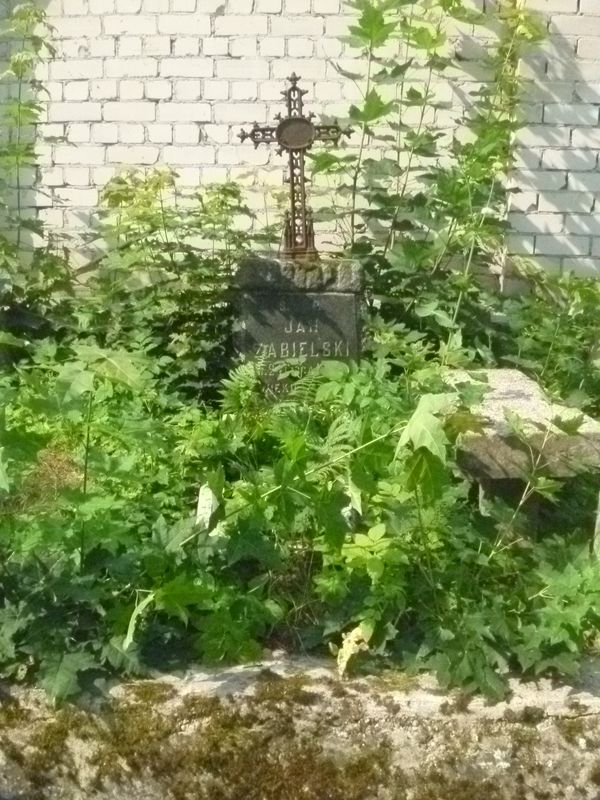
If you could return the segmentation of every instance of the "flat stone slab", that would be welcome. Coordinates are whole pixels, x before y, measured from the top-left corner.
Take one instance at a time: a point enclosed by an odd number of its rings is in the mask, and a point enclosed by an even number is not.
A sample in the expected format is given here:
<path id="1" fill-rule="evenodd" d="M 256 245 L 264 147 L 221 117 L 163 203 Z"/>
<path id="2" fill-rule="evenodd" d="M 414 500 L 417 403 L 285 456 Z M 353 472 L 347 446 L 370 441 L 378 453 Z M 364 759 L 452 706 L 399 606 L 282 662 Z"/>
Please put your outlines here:
<path id="1" fill-rule="evenodd" d="M 482 431 L 462 433 L 459 442 L 459 455 L 461 467 L 472 474 L 493 480 L 508 479 L 526 479 L 531 473 L 532 464 L 539 458 L 538 468 L 551 477 L 564 478 L 600 469 L 600 422 L 576 410 L 551 401 L 537 383 L 516 369 L 490 369 L 470 373 L 459 371 L 452 372 L 449 382 L 453 384 L 468 381 L 482 381 L 490 387 L 479 406 L 473 412 L 482 420 Z M 525 445 L 515 433 L 507 419 L 507 413 L 515 415 L 523 426 Z M 569 434 L 552 421 L 558 419 L 568 422 L 581 421 L 576 434 Z"/>

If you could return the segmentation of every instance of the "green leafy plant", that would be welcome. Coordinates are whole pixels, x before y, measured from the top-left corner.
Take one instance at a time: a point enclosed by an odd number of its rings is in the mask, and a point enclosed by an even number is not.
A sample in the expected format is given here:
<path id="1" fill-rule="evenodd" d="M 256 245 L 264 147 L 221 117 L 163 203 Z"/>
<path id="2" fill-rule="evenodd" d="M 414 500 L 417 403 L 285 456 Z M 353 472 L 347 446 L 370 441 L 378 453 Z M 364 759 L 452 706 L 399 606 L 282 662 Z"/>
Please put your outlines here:
<path id="1" fill-rule="evenodd" d="M 3 23 L 0 35 L 6 54 L 6 60 L 0 78 L 9 97 L 1 106 L 1 122 L 5 133 L 0 152 L 1 180 L 5 221 L 16 225 L 14 245 L 18 249 L 21 244 L 24 229 L 36 226 L 24 216 L 23 191 L 31 185 L 23 182 L 24 174 L 36 168 L 35 142 L 35 126 L 39 122 L 42 109 L 37 95 L 42 87 L 35 77 L 35 69 L 53 50 L 49 42 L 49 33 L 44 12 L 33 3 L 3 3 Z M 8 204 L 6 194 L 13 191 L 15 203 Z"/>
<path id="2" fill-rule="evenodd" d="M 239 226 L 240 218 L 252 216 L 243 201 L 240 189 L 231 183 L 208 188 L 183 198 L 176 185 L 176 175 L 167 169 L 144 172 L 133 171 L 120 175 L 108 184 L 103 193 L 103 220 L 98 233 L 107 252 L 85 269 L 92 272 L 86 286 L 86 308 L 79 315 L 80 328 L 108 346 L 137 346 L 150 353 L 162 365 L 165 388 L 184 391 L 190 396 L 198 396 L 201 389 L 206 393 L 217 384 L 231 340 L 232 321 L 227 294 L 235 267 L 252 242 L 252 237 Z"/>
<path id="3" fill-rule="evenodd" d="M 19 356 L 20 336 L 32 337 L 49 332 L 49 319 L 63 316 L 65 302 L 72 290 L 72 279 L 65 256 L 52 241 L 43 239 L 43 226 L 32 214 L 30 194 L 33 190 L 37 166 L 35 133 L 42 113 L 41 97 L 44 88 L 36 77 L 36 68 L 54 52 L 44 11 L 34 2 L 15 3 L 11 1 L 2 3 L 0 30 L 0 84 L 4 99 L 0 106 L 0 275 L 0 364 Z"/>
<path id="4" fill-rule="evenodd" d="M 443 681 L 500 695 L 509 668 L 539 671 L 572 669 L 593 635 L 598 586 L 579 530 L 572 531 L 569 546 L 550 535 L 539 541 L 525 535 L 526 519 L 495 506 L 495 516 L 481 516 L 456 468 L 455 443 L 460 433 L 478 424 L 467 408 L 478 398 L 470 385 L 448 386 L 439 367 L 424 359 L 408 376 L 395 374 L 406 345 L 402 334 L 393 341 L 388 334 L 376 359 L 359 366 L 330 362 L 295 382 L 285 396 L 274 400 L 257 364 L 242 365 L 225 383 L 221 408 L 202 410 L 163 394 L 157 362 L 143 354 L 78 342 L 70 345 L 41 344 L 2 386 L 3 419 L 0 518 L 3 573 L 0 592 L 3 674 L 16 678 L 36 677 L 59 696 L 77 691 L 83 680 L 120 671 L 139 674 L 150 664 L 166 666 L 180 659 L 235 660 L 256 657 L 265 643 L 310 649 L 332 647 L 343 671 L 360 659 L 386 656 L 412 668 L 435 668 Z M 578 627 L 562 627 L 577 591 Z"/>
<path id="5" fill-rule="evenodd" d="M 528 280 L 531 291 L 518 299 L 508 298 L 504 304 L 507 326 L 497 351 L 505 363 L 511 363 L 539 378 L 552 395 L 564 399 L 570 404 L 598 414 L 600 410 L 600 355 L 597 332 L 597 311 L 600 300 L 600 286 L 596 280 L 578 278 L 571 274 L 555 276 L 527 264 L 521 266 L 524 277 Z"/>
<path id="6" fill-rule="evenodd" d="M 511 136 L 519 125 L 518 104 L 521 86 L 515 67 L 524 50 L 544 38 L 541 23 L 512 0 L 502 2 L 499 9 L 481 13 L 466 9 L 460 0 L 427 2 L 392 3 L 381 0 L 357 0 L 348 4 L 359 16 L 349 31 L 348 44 L 359 51 L 367 70 L 362 74 L 339 71 L 357 84 L 363 100 L 350 108 L 349 117 L 358 129 L 359 143 L 356 152 L 318 153 L 313 158 L 314 174 L 328 178 L 335 192 L 328 215 L 333 217 L 351 255 L 363 263 L 373 299 L 388 321 L 401 321 L 445 349 L 444 359 L 459 341 L 470 347 L 479 358 L 491 364 L 494 329 L 490 313 L 499 303 L 484 287 L 480 276 L 501 253 L 506 219 L 506 176 L 512 164 Z M 477 64 L 456 54 L 447 33 L 449 20 L 497 28 L 497 42 L 478 54 Z M 472 108 L 458 120 L 448 120 L 452 107 L 446 91 L 459 84 L 469 87 L 471 69 L 476 69 L 480 87 L 462 98 Z M 456 130 L 448 136 L 448 123 Z"/>

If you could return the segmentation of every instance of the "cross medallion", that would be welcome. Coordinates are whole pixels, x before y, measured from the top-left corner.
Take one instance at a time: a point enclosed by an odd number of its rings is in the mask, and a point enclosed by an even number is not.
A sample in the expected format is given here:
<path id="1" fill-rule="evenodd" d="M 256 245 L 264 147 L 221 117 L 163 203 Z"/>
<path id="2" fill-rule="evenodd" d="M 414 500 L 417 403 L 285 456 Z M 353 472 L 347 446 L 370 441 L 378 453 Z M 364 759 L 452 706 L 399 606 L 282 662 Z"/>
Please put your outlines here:
<path id="1" fill-rule="evenodd" d="M 282 94 L 285 98 L 287 107 L 287 116 L 277 115 L 278 126 L 261 126 L 255 123 L 251 131 L 242 131 L 239 135 L 242 142 L 250 138 L 256 147 L 263 143 L 267 144 L 276 143 L 278 147 L 278 154 L 289 153 L 290 210 L 286 211 L 283 242 L 283 254 L 291 258 L 317 257 L 312 212 L 306 202 L 305 154 L 315 142 L 321 142 L 337 144 L 342 136 L 351 136 L 352 128 L 342 129 L 337 123 L 321 125 L 313 123 L 314 113 L 304 115 L 303 97 L 308 92 L 298 87 L 299 77 L 293 74 L 289 79 L 290 85 Z"/>

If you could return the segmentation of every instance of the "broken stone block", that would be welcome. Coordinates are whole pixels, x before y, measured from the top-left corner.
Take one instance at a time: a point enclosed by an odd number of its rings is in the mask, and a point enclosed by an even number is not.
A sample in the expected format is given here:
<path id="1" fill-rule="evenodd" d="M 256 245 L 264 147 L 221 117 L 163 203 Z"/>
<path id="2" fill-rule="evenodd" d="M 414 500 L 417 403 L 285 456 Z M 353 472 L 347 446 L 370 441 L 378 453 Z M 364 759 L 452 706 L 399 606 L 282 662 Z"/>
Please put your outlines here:
<path id="1" fill-rule="evenodd" d="M 553 402 L 535 382 L 516 369 L 489 369 L 470 373 L 454 370 L 449 381 L 454 385 L 467 381 L 481 381 L 489 387 L 480 405 L 472 410 L 482 421 L 482 430 L 466 432 L 459 439 L 459 465 L 467 472 L 477 478 L 491 480 L 528 479 L 534 466 L 536 471 L 555 478 L 566 478 L 600 469 L 600 422 L 572 408 Z M 509 421 L 512 415 L 518 420 L 522 435 L 517 435 Z M 566 432 L 571 426 L 576 433 Z"/>

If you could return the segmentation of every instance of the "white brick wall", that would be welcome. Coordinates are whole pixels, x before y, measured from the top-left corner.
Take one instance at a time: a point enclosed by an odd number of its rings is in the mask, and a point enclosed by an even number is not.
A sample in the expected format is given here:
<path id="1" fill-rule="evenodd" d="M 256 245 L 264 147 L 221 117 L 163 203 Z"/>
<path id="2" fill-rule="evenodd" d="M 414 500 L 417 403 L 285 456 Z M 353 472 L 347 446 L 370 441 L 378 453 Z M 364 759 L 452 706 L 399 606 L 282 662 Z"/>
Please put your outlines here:
<path id="1" fill-rule="evenodd" d="M 551 36 L 544 46 L 542 54 L 522 65 L 522 73 L 533 80 L 527 90 L 527 106 L 541 108 L 541 120 L 519 132 L 518 137 L 520 171 L 515 174 L 512 183 L 521 191 L 513 197 L 511 220 L 515 233 L 510 244 L 515 252 L 535 255 L 544 263 L 554 267 L 600 278 L 600 127 L 600 0 L 526 0 L 527 6 L 546 15 Z"/>
<path id="2" fill-rule="evenodd" d="M 305 100 L 317 114 L 345 115 L 355 88 L 334 70 L 332 58 L 351 71 L 353 54 L 341 40 L 351 22 L 342 0 L 49 0 L 47 8 L 60 55 L 40 74 L 49 91 L 47 122 L 41 129 L 49 140 L 40 146 L 42 183 L 52 198 L 52 207 L 40 211 L 49 224 L 70 228 L 87 219 L 98 198 L 98 191 L 118 170 L 135 165 L 169 164 L 178 170 L 182 184 L 190 186 L 231 177 L 247 184 L 278 188 L 284 173 L 284 161 L 266 148 L 256 151 L 236 138 L 241 126 L 271 120 L 281 107 L 282 81 L 296 70 L 309 92 Z M 526 0 L 528 7 L 546 14 L 552 36 L 543 49 L 520 67 L 525 78 L 531 79 L 523 112 L 528 124 L 517 137 L 517 171 L 512 182 L 519 191 L 513 198 L 511 247 L 518 253 L 538 255 L 543 262 L 600 276 L 600 0 Z M 435 123 L 442 128 L 450 126 L 457 115 L 448 110 L 436 112 Z M 444 100 L 453 98 L 453 92 L 444 87 Z"/>

